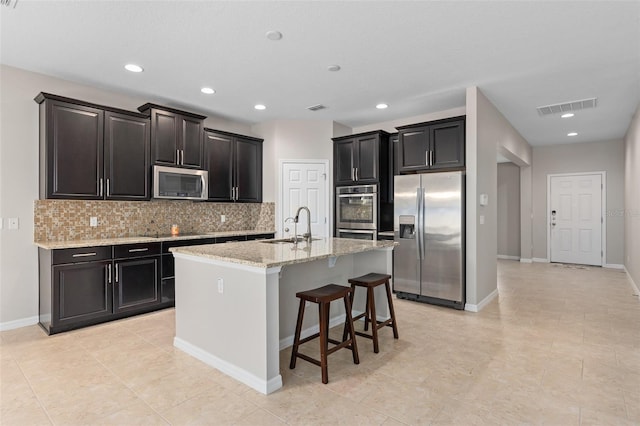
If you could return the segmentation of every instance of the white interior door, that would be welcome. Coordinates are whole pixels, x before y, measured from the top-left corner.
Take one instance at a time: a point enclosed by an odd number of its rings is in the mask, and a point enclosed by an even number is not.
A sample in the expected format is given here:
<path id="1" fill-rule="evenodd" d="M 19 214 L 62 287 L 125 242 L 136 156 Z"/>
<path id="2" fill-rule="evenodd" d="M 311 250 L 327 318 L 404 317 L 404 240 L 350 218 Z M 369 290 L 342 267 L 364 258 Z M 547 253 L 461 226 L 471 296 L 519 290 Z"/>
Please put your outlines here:
<path id="1" fill-rule="evenodd" d="M 281 202 L 279 230 L 284 237 L 293 236 L 294 227 L 291 221 L 284 223 L 288 217 L 293 217 L 300 206 L 307 206 L 311 213 L 311 232 L 314 237 L 328 237 L 328 207 L 327 170 L 328 166 L 325 161 L 317 162 L 307 162 L 283 161 L 281 169 Z M 297 230 L 299 235 L 306 232 L 307 222 L 306 211 L 301 211 Z M 285 228 L 289 229 L 288 233 Z"/>
<path id="2" fill-rule="evenodd" d="M 550 176 L 550 202 L 549 221 L 551 242 L 550 247 L 550 262 L 570 263 L 602 266 L 602 174 L 586 174 L 582 175 Z"/>

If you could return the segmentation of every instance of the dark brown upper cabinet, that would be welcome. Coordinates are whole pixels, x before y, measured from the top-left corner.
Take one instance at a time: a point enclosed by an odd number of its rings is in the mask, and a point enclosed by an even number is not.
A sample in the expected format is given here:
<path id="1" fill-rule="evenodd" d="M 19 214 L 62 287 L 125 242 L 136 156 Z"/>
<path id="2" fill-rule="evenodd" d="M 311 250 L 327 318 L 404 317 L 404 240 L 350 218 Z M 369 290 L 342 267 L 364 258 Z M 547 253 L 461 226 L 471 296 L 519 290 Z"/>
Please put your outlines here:
<path id="1" fill-rule="evenodd" d="M 214 201 L 262 202 L 262 139 L 204 128 L 204 146 L 205 168 L 209 174 L 209 200 Z"/>
<path id="2" fill-rule="evenodd" d="M 465 117 L 455 117 L 453 118 L 399 127 L 398 166 L 399 173 L 409 173 L 433 170 L 460 169 L 465 167 Z"/>
<path id="3" fill-rule="evenodd" d="M 359 134 L 333 138 L 334 146 L 334 182 L 336 186 L 361 184 L 374 184 L 387 181 L 388 161 L 388 133 L 381 131 L 375 131 Z"/>
<path id="4" fill-rule="evenodd" d="M 149 178 L 150 174 L 150 126 L 149 119 L 130 115 L 106 111 L 105 116 L 104 155 L 105 193 L 105 199 L 147 200 L 150 196 L 149 192 L 150 188 Z"/>
<path id="5" fill-rule="evenodd" d="M 388 181 L 387 202 L 394 202 L 394 176 L 399 174 L 398 165 L 398 154 L 399 138 L 398 133 L 394 133 L 389 136 L 388 163 L 389 162 L 388 171 L 387 173 L 388 177 Z"/>
<path id="6" fill-rule="evenodd" d="M 106 107 L 46 93 L 40 93 L 35 99 L 40 105 L 40 198 L 145 200 L 149 198 L 149 119 L 141 114 Z"/>
<path id="7" fill-rule="evenodd" d="M 203 168 L 203 120 L 207 117 L 154 104 L 148 103 L 139 107 L 139 111 L 150 116 L 151 122 L 151 159 L 153 164 L 194 168 Z"/>

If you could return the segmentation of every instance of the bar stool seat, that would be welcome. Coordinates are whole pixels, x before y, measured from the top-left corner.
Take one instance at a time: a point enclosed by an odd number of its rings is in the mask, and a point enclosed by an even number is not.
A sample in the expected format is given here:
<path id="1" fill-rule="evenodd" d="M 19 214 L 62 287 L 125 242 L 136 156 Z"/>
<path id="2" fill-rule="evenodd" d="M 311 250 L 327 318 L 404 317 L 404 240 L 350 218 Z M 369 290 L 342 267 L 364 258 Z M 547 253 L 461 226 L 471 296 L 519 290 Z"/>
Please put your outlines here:
<path id="1" fill-rule="evenodd" d="M 372 325 L 370 334 L 357 331 L 354 333 L 360 336 L 365 337 L 373 340 L 374 353 L 379 353 L 378 330 L 386 326 L 392 327 L 393 331 L 393 335 L 396 340 L 399 337 L 397 327 L 390 286 L 389 281 L 392 275 L 376 273 L 367 273 L 369 274 L 347 280 L 351 285 L 352 291 L 350 297 L 352 304 L 354 297 L 356 287 L 362 287 L 366 288 L 367 292 L 365 312 L 354 317 L 353 322 L 365 317 L 364 331 L 368 331 L 370 321 Z M 374 287 L 385 284 L 388 307 L 389 305 L 390 318 L 384 321 L 378 321 L 376 315 L 374 292 Z M 347 332 L 345 327 L 343 339 Z"/>
<path id="2" fill-rule="evenodd" d="M 359 359 L 355 337 L 349 296 L 352 292 L 352 288 L 333 284 L 329 284 L 322 287 L 306 291 L 295 293 L 300 301 L 290 365 L 290 370 L 295 368 L 297 357 L 321 367 L 323 384 L 328 383 L 327 356 L 340 349 L 345 348 L 351 349 L 354 363 L 359 365 Z M 344 334 L 341 342 L 328 338 L 330 314 L 330 302 L 343 298 L 346 313 Z M 319 305 L 319 333 L 300 339 L 306 300 Z M 320 336 L 320 361 L 298 352 L 298 346 Z M 329 348 L 327 343 L 331 343 L 337 346 Z M 347 333 L 350 337 L 347 340 Z"/>

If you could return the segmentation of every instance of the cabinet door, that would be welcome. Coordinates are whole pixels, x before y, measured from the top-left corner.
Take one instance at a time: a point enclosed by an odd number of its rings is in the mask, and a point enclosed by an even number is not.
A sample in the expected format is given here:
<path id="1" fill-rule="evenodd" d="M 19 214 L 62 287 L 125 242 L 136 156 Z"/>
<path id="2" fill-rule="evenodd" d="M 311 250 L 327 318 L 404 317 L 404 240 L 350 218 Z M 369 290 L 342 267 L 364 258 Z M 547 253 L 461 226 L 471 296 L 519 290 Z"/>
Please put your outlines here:
<path id="1" fill-rule="evenodd" d="M 153 306 L 159 304 L 160 300 L 160 281 L 159 256 L 142 258 L 120 261 L 116 261 L 114 267 L 115 276 L 114 285 L 114 313 L 142 310 Z"/>
<path id="2" fill-rule="evenodd" d="M 120 114 L 106 111 L 105 116 L 105 147 L 104 151 L 105 179 L 105 195 L 107 199 L 142 200 L 149 200 L 149 178 L 150 168 L 149 164 L 150 124 L 148 119 Z"/>
<path id="3" fill-rule="evenodd" d="M 160 110 L 152 109 L 151 116 L 151 156 L 153 164 L 168 165 L 174 165 L 178 164 L 178 132 L 180 128 L 180 122 L 181 116 L 174 113 Z"/>
<path id="4" fill-rule="evenodd" d="M 102 199 L 103 157 L 103 130 L 104 110 L 57 101 L 51 101 L 47 106 L 46 129 L 46 198 Z"/>
<path id="5" fill-rule="evenodd" d="M 111 261 L 102 261 L 100 262 L 90 262 L 66 265 L 53 266 L 53 300 L 52 327 L 67 327 L 71 328 L 93 322 L 98 322 L 112 315 L 113 301 L 111 287 L 109 280 Z"/>
<path id="6" fill-rule="evenodd" d="M 208 171 L 209 181 L 209 200 L 216 201 L 231 201 L 231 194 L 233 183 L 232 167 L 234 139 L 233 137 L 211 132 L 205 132 L 204 137 L 205 167 Z"/>
<path id="7" fill-rule="evenodd" d="M 262 144 L 261 142 L 237 138 L 235 146 L 235 179 L 237 191 L 237 201 L 250 202 L 262 202 Z"/>
<path id="8" fill-rule="evenodd" d="M 202 126 L 202 121 L 200 120 L 187 117 L 180 117 L 181 127 L 181 137 L 179 149 L 181 149 L 180 165 L 187 167 L 200 168 L 203 166 L 202 157 L 202 145 L 203 141 Z"/>
<path id="9" fill-rule="evenodd" d="M 339 185 L 350 184 L 354 183 L 355 161 L 354 139 L 342 140 L 334 143 L 334 184 Z"/>
<path id="10" fill-rule="evenodd" d="M 402 130 L 399 134 L 399 162 L 398 166 L 401 173 L 406 172 L 423 170 L 428 168 L 429 160 L 429 127 L 425 126 Z"/>
<path id="11" fill-rule="evenodd" d="M 464 121 L 454 121 L 456 122 L 444 123 L 430 126 L 430 135 L 431 149 L 433 152 L 432 157 L 431 168 L 434 169 L 460 167 L 464 167 L 464 143 L 465 139 L 464 130 Z"/>
<path id="12" fill-rule="evenodd" d="M 399 174 L 398 162 L 399 142 L 399 138 L 397 134 L 392 134 L 389 139 L 389 157 L 388 180 L 388 190 L 387 201 L 393 204 L 394 198 L 394 177 Z"/>
<path id="13" fill-rule="evenodd" d="M 377 183 L 379 179 L 379 137 L 376 135 L 358 138 L 354 141 L 355 155 L 356 160 L 355 165 L 356 169 L 354 175 L 358 184 Z"/>

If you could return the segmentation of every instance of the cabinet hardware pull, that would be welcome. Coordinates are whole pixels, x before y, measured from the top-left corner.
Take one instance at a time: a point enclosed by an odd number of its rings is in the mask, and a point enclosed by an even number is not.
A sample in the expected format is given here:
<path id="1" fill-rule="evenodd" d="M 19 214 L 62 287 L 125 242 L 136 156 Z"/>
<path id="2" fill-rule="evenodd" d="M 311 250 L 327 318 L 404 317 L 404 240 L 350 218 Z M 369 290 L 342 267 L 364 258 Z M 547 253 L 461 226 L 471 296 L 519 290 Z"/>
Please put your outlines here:
<path id="1" fill-rule="evenodd" d="M 99 196 L 102 197 L 103 195 L 103 178 L 100 178 L 99 181 Z"/>
<path id="2" fill-rule="evenodd" d="M 430 151 L 426 150 L 428 151 L 425 151 L 425 166 L 429 166 L 429 157 Z"/>
<path id="3" fill-rule="evenodd" d="M 110 195 L 110 180 L 108 177 L 106 180 L 106 196 L 109 197 Z"/>
<path id="4" fill-rule="evenodd" d="M 355 180 L 358 181 L 358 168 L 355 168 Z"/>
<path id="5" fill-rule="evenodd" d="M 176 164 L 179 165 L 180 165 L 180 150 L 176 150 Z"/>
<path id="6" fill-rule="evenodd" d="M 115 270 L 115 281 L 117 284 L 118 280 L 118 263 L 116 263 L 114 268 Z"/>
<path id="7" fill-rule="evenodd" d="M 130 254 L 131 253 L 136 252 L 143 252 L 148 251 L 148 248 L 137 248 L 133 249 L 129 249 Z"/>
<path id="8" fill-rule="evenodd" d="M 355 168 L 352 167 L 351 180 L 354 181 L 355 181 Z"/>
<path id="9" fill-rule="evenodd" d="M 74 254 L 71 256 L 75 258 L 78 257 L 87 257 L 94 256 L 98 253 L 94 252 L 89 252 L 91 253 L 80 253 Z"/>
<path id="10" fill-rule="evenodd" d="M 182 150 L 180 151 L 181 155 L 181 165 L 184 165 L 184 150 Z"/>
<path id="11" fill-rule="evenodd" d="M 431 166 L 433 166 L 433 153 L 434 151 L 432 150 L 428 152 L 431 154 L 429 155 L 430 159 L 429 164 Z"/>
<path id="12" fill-rule="evenodd" d="M 111 264 L 109 264 L 108 266 L 107 264 L 108 279 L 108 283 L 111 283 L 112 281 L 111 268 Z"/>

